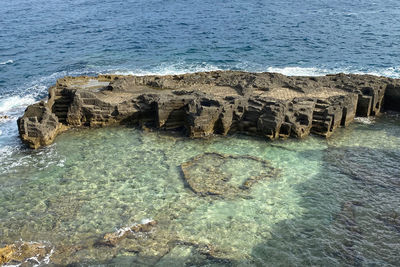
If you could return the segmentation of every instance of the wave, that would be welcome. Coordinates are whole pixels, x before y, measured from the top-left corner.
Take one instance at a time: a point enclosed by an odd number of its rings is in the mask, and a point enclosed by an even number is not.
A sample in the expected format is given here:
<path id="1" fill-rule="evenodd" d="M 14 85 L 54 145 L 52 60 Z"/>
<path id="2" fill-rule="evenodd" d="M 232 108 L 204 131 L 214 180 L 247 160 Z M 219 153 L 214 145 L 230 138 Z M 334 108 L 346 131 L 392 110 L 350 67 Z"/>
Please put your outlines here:
<path id="1" fill-rule="evenodd" d="M 106 74 L 129 75 L 141 76 L 150 75 L 176 75 L 188 73 L 204 72 L 222 70 L 222 69 L 216 66 L 209 64 L 203 62 L 199 64 L 186 64 L 182 63 L 166 64 L 161 64 L 155 67 L 147 69 L 140 69 L 140 68 L 132 70 L 120 70 L 110 69 L 105 71 Z"/>
<path id="2" fill-rule="evenodd" d="M 50 85 L 55 83 L 57 79 L 69 75 L 73 76 L 93 74 L 93 72 L 78 71 L 74 72 L 60 71 L 61 72 L 56 72 L 49 75 L 41 77 L 12 90 L 18 93 L 11 93 L 10 95 L 0 96 L 0 115 L 7 115 L 12 118 L 21 115 L 23 111 L 27 106 L 36 102 L 42 97 L 47 96 L 47 90 Z"/>
<path id="3" fill-rule="evenodd" d="M 9 95 L 0 96 L 0 117 L 5 115 L 9 118 L 0 121 L 0 136 L 3 138 L 17 137 L 18 133 L 15 121 L 18 117 L 22 115 L 27 106 L 34 103 L 43 97 L 47 95 L 47 89 L 50 85 L 55 83 L 57 79 L 67 75 L 72 76 L 106 74 L 131 75 L 136 75 L 140 76 L 147 75 L 174 75 L 188 73 L 202 72 L 233 69 L 238 70 L 256 72 L 274 72 L 292 76 L 322 76 L 327 74 L 342 73 L 369 74 L 394 78 L 400 78 L 400 66 L 388 68 L 364 69 L 358 69 L 354 67 L 336 68 L 312 67 L 288 66 L 283 67 L 269 66 L 262 66 L 245 61 L 232 65 L 215 65 L 204 62 L 189 64 L 185 62 L 165 63 L 146 68 L 119 68 L 92 66 L 87 66 L 86 68 L 73 71 L 58 71 L 46 76 L 41 77 L 14 89 Z M 0 150 L 0 158 L 5 158 L 1 155 L 9 152 Z M 357 121 L 361 123 L 374 123 L 369 121 Z M 0 144 L 0 148 L 8 149 L 4 148 L 4 144 Z M 19 144 L 18 142 L 13 142 L 13 146 Z"/>
<path id="4" fill-rule="evenodd" d="M 151 75 L 175 75 L 188 73 L 203 72 L 231 69 L 254 72 L 271 72 L 280 73 L 289 76 L 323 76 L 329 74 L 343 73 L 350 74 L 367 74 L 379 76 L 384 76 L 394 78 L 400 78 L 400 66 L 387 68 L 381 68 L 369 69 L 367 68 L 363 69 L 350 67 L 340 68 L 307 67 L 292 66 L 280 67 L 268 66 L 270 67 L 262 67 L 243 62 L 241 63 L 230 67 L 228 66 L 224 66 L 222 67 L 206 63 L 194 64 L 174 63 L 176 64 L 161 64 L 155 67 L 147 69 L 129 69 L 125 70 L 117 69 L 110 69 L 103 71 L 99 71 L 98 73 L 125 75 L 134 75 L 138 76 Z"/>
<path id="5" fill-rule="evenodd" d="M 0 114 L 5 114 L 14 111 L 18 109 L 25 108 L 26 106 L 31 104 L 35 102 L 35 99 L 33 95 L 28 95 L 24 96 L 13 96 L 2 99 L 0 99 Z"/>
<path id="6" fill-rule="evenodd" d="M 181 61 L 176 63 L 164 63 L 147 69 L 145 68 L 129 69 L 93 68 L 93 70 L 84 69 L 72 72 L 64 71 L 60 71 L 40 78 L 24 86 L 24 89 L 17 90 L 19 94 L 0 98 L 0 114 L 7 115 L 11 112 L 21 112 L 22 109 L 38 100 L 38 96 L 46 94 L 48 86 L 53 83 L 59 78 L 68 75 L 76 76 L 81 75 L 109 74 L 126 75 L 135 75 L 139 76 L 150 75 L 174 75 L 188 73 L 203 72 L 220 70 L 237 69 L 244 71 L 261 72 L 274 72 L 292 76 L 321 76 L 329 74 L 340 73 L 368 74 L 396 78 L 400 78 L 400 67 L 395 67 L 379 69 L 358 69 L 350 67 L 342 68 L 329 68 L 307 67 L 292 66 L 280 67 L 274 67 L 272 66 L 263 68 L 259 66 L 254 66 L 242 63 L 231 68 L 228 66 L 221 67 L 204 62 L 195 64 L 188 64 Z"/>
<path id="7" fill-rule="evenodd" d="M 0 62 L 0 65 L 12 64 L 15 62 L 12 60 L 6 60 L 8 61 Z"/>
<path id="8" fill-rule="evenodd" d="M 281 68 L 277 67 L 269 67 L 265 70 L 268 72 L 272 72 L 279 73 L 289 76 L 322 76 L 328 74 L 333 72 L 326 69 L 322 69 L 313 67 L 285 67 Z"/>
<path id="9" fill-rule="evenodd" d="M 357 122 L 362 124 L 366 124 L 369 125 L 374 123 L 375 121 L 376 120 L 372 117 L 356 117 L 354 118 L 355 122 Z"/>
<path id="10" fill-rule="evenodd" d="M 350 67 L 342 68 L 332 68 L 332 69 L 312 67 L 270 67 L 266 68 L 266 72 L 274 72 L 279 73 L 290 76 L 323 76 L 329 74 L 343 73 L 350 74 L 366 74 L 378 76 L 383 76 L 393 78 L 400 78 L 400 66 L 395 67 L 371 69 L 359 69 Z"/>
<path id="11" fill-rule="evenodd" d="M 383 76 L 393 78 L 400 78 L 400 66 L 396 67 L 393 67 L 381 69 L 375 69 L 356 71 L 353 73 L 360 74 L 367 74 L 379 76 Z"/>

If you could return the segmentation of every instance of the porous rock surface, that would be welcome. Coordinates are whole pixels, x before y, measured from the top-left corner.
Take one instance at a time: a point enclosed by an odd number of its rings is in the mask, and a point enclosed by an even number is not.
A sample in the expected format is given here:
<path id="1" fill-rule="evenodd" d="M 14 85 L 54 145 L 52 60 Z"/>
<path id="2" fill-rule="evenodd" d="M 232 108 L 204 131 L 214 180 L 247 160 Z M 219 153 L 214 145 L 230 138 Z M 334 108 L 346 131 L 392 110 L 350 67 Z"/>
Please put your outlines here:
<path id="1" fill-rule="evenodd" d="M 195 157 L 188 161 L 181 164 L 181 168 L 183 173 L 183 177 L 193 192 L 201 196 L 218 196 L 224 198 L 233 198 L 237 196 L 245 196 L 245 194 L 254 184 L 263 179 L 274 178 L 278 175 L 278 170 L 272 167 L 268 161 L 256 157 L 245 155 L 229 155 L 217 153 L 205 153 Z M 236 177 L 238 173 L 247 173 L 242 180 L 232 182 Z"/>
<path id="2" fill-rule="evenodd" d="M 4 247 L 0 248 L 0 265 L 11 264 L 14 266 L 37 266 L 41 263 L 47 263 L 49 256 L 50 258 L 53 249 L 45 244 L 32 242 L 23 242 L 21 241 L 14 244 L 7 245 Z"/>
<path id="3" fill-rule="evenodd" d="M 99 246 L 103 245 L 104 246 L 116 246 L 122 239 L 126 238 L 129 234 L 150 232 L 153 227 L 157 224 L 157 222 L 153 220 L 149 220 L 141 223 L 135 224 L 129 227 L 122 228 L 117 231 L 112 233 L 108 233 L 104 236 L 102 240 L 98 241 L 96 245 Z"/>
<path id="4" fill-rule="evenodd" d="M 319 77 L 293 77 L 275 73 L 254 73 L 234 71 L 215 71 L 180 75 L 156 76 L 135 76 L 101 75 L 94 77 L 65 77 L 58 80 L 55 86 L 50 87 L 48 101 L 34 104 L 28 107 L 24 114 L 18 121 L 19 132 L 23 141 L 33 148 L 47 145 L 53 142 L 56 135 L 71 127 L 87 126 L 91 127 L 115 124 L 134 124 L 162 129 L 182 129 L 191 137 L 206 137 L 215 134 L 225 134 L 239 132 L 263 136 L 272 139 L 291 137 L 301 138 L 312 133 L 328 138 L 339 126 L 346 126 L 357 116 L 374 116 L 380 114 L 384 107 L 395 110 L 400 110 L 400 80 L 369 75 L 343 74 L 330 75 Z"/>

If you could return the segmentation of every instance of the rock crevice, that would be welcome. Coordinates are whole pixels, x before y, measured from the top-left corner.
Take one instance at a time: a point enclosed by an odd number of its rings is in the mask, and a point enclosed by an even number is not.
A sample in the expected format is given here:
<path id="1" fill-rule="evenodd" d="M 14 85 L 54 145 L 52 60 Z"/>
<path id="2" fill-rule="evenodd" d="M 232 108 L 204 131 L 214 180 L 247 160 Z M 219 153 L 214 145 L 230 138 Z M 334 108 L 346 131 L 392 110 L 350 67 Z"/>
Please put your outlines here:
<path id="1" fill-rule="evenodd" d="M 326 137 L 330 137 L 336 128 L 350 124 L 356 116 L 377 116 L 385 109 L 400 110 L 400 80 L 369 75 L 340 74 L 317 77 L 292 77 L 274 73 L 253 73 L 234 71 L 216 71 L 179 75 L 157 76 L 135 76 L 101 75 L 94 77 L 65 77 L 57 81 L 56 85 L 50 88 L 47 102 L 39 102 L 28 107 L 22 117 L 17 120 L 21 139 L 31 147 L 36 148 L 50 144 L 59 133 L 71 127 L 87 126 L 92 127 L 116 124 L 134 124 L 169 130 L 182 129 L 192 138 L 205 137 L 217 134 L 225 135 L 236 132 L 264 136 L 271 139 L 292 137 L 301 138 L 311 133 Z"/>

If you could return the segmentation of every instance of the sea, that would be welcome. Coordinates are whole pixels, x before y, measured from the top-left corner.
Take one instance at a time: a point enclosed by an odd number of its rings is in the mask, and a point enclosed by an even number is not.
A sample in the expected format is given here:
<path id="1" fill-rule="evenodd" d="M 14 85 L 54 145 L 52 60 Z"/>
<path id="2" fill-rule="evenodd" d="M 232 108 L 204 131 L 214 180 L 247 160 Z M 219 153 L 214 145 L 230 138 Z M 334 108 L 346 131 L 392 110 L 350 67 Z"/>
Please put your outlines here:
<path id="1" fill-rule="evenodd" d="M 22 241 L 43 243 L 53 248 L 44 261 L 32 259 L 24 265 L 74 264 L 82 266 L 400 266 L 400 114 L 389 112 L 377 118 L 358 118 L 347 129 L 340 129 L 329 139 L 311 136 L 301 140 L 291 139 L 271 142 L 264 139 L 238 135 L 193 141 L 180 134 L 121 127 L 71 130 L 60 135 L 51 146 L 35 150 L 28 149 L 19 139 L 16 121 L 27 106 L 47 97 L 47 88 L 63 76 L 96 75 L 105 73 L 139 75 L 166 75 L 218 70 L 238 70 L 256 72 L 276 72 L 288 75 L 304 76 L 337 73 L 358 73 L 400 78 L 400 2 L 396 0 L 284 0 L 280 1 L 262 0 L 123 0 L 13 0 L 0 3 L 0 247 Z M 259 181 L 243 196 L 225 197 L 201 196 L 193 192 L 184 179 L 181 166 L 199 155 L 233 155 L 234 162 L 225 162 L 221 172 L 239 183 L 251 176 L 249 156 L 267 162 L 276 170 L 273 177 Z M 96 242 L 105 235 L 136 224 L 144 220 L 154 220 L 159 222 L 152 232 L 138 236 L 133 233 L 115 248 L 96 246 Z M 199 172 L 204 174 L 216 167 L 214 160 L 203 160 Z"/>

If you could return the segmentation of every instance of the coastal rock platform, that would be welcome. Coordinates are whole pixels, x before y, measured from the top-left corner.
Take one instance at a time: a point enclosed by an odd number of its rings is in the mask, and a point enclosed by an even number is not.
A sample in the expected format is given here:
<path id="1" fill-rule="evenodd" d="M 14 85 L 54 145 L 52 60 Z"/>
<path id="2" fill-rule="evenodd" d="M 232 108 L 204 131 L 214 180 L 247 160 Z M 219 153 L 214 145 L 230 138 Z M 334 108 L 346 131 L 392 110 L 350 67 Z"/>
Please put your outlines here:
<path id="1" fill-rule="evenodd" d="M 278 175 L 278 171 L 267 161 L 254 157 L 246 155 L 239 156 L 231 155 L 227 155 L 216 153 L 204 153 L 193 158 L 189 161 L 181 164 L 182 173 L 185 180 L 193 192 L 201 196 L 218 196 L 224 198 L 233 198 L 242 195 L 250 189 L 254 184 L 263 179 L 274 178 Z M 239 177 L 238 173 L 245 174 Z"/>
<path id="2" fill-rule="evenodd" d="M 207 137 L 216 134 L 226 135 L 237 132 L 262 136 L 272 139 L 292 137 L 301 138 L 311 133 L 325 137 L 330 137 L 338 127 L 344 127 L 351 123 L 356 116 L 366 117 L 379 115 L 383 110 L 400 110 L 400 80 L 369 75 L 339 74 L 316 77 L 287 76 L 275 73 L 254 73 L 235 71 L 214 71 L 179 75 L 157 76 L 140 76 L 100 75 L 96 77 L 83 76 L 79 77 L 66 77 L 59 79 L 55 85 L 49 88 L 48 100 L 28 106 L 23 116 L 18 119 L 18 127 L 21 139 L 32 148 L 37 148 L 51 144 L 59 133 L 73 127 L 94 127 L 121 124 L 137 125 L 168 130 L 181 130 L 192 138 Z"/>

